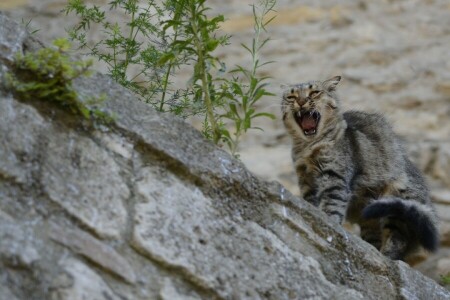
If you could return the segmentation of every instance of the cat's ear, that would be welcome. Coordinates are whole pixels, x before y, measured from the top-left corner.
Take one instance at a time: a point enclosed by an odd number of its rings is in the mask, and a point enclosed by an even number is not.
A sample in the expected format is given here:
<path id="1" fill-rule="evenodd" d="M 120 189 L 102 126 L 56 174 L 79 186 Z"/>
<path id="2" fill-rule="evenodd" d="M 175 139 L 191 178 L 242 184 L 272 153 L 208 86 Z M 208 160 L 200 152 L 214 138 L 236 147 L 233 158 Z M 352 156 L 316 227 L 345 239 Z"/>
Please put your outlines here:
<path id="1" fill-rule="evenodd" d="M 336 89 L 337 84 L 340 82 L 341 78 L 341 76 L 336 76 L 324 81 L 323 83 L 324 89 L 330 92 L 333 91 L 337 90 Z"/>

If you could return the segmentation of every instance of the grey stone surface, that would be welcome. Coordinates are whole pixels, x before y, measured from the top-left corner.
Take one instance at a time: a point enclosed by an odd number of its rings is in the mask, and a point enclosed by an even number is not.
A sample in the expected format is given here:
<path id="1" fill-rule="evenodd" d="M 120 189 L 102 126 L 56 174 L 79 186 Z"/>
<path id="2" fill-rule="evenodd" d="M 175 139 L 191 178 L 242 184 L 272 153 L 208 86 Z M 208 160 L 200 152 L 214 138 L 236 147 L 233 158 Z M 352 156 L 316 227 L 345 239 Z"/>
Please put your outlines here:
<path id="1" fill-rule="evenodd" d="M 125 280 L 127 282 L 132 284 L 136 282 L 136 276 L 133 270 L 127 261 L 121 256 L 111 247 L 102 243 L 83 231 L 57 227 L 54 225 L 50 227 L 49 234 L 51 239 L 71 249 L 73 252 L 84 256 L 93 262 L 104 268 Z"/>
<path id="2" fill-rule="evenodd" d="M 47 142 L 48 152 L 53 153 L 44 157 L 42 167 L 42 177 L 41 182 L 45 191 L 51 200 L 64 207 L 67 211 L 101 236 L 118 239 L 125 226 L 127 215 L 123 202 L 129 199 L 130 193 L 126 184 L 120 174 L 120 168 L 105 148 L 101 148 L 90 138 L 86 138 L 73 132 L 61 132 L 55 128 L 48 131 Z M 73 168 L 66 168 L 66 164 L 72 164 Z"/>
<path id="3" fill-rule="evenodd" d="M 11 219 L 7 219 L 0 216 L 0 220 L 2 225 L 0 229 L 0 259 L 7 265 L 11 267 L 26 268 L 32 267 L 32 264 L 39 260 L 40 256 L 33 244 L 33 240 L 32 231 L 23 228 Z"/>
<path id="4" fill-rule="evenodd" d="M 445 290 L 435 284 L 435 282 L 428 278 L 423 278 L 421 273 L 415 270 L 411 270 L 405 263 L 401 262 L 397 262 L 398 267 L 399 271 L 399 279 L 402 285 L 400 289 L 400 296 L 406 299 L 416 300 L 423 299 L 429 299 L 434 297 L 438 299 L 448 299 L 449 297 L 448 291 Z M 418 283 L 418 279 L 421 287 L 419 290 L 410 288 Z"/>
<path id="5" fill-rule="evenodd" d="M 159 295 L 161 299 L 162 300 L 182 299 L 189 300 L 197 300 L 201 299 L 200 297 L 181 294 L 178 292 L 176 287 L 170 279 L 171 278 L 165 278 L 163 283 L 163 287 L 162 287 Z"/>
<path id="6" fill-rule="evenodd" d="M 356 291 L 332 284 L 325 277 L 318 262 L 310 257 L 293 252 L 289 253 L 279 239 L 266 231 L 253 221 L 245 221 L 242 217 L 222 215 L 213 206 L 211 199 L 205 197 L 200 189 L 194 185 L 184 183 L 171 174 L 164 171 L 143 169 L 138 176 L 143 178 L 137 182 L 137 195 L 143 198 L 143 202 L 136 205 L 133 243 L 141 251 L 152 258 L 188 274 L 205 288 L 216 291 L 220 297 L 227 298 L 234 296 L 241 298 L 255 299 L 266 293 L 280 299 L 316 297 L 321 298 L 329 298 L 339 292 L 348 299 L 363 299 L 362 295 Z M 296 282 L 310 282 L 309 286 L 295 287 Z M 291 275 L 284 277 L 278 276 L 284 272 Z M 235 294 L 238 291 L 244 291 L 244 295 Z M 242 239 L 243 236 L 253 237 L 250 239 Z"/>
<path id="7" fill-rule="evenodd" d="M 115 294 L 103 279 L 85 264 L 73 258 L 69 258 L 58 262 L 62 269 L 62 272 L 55 277 L 51 287 L 50 298 L 52 300 L 77 300 L 81 299 L 104 300 L 120 300 L 121 298 Z"/>
<path id="8" fill-rule="evenodd" d="M 0 299 L 17 300 L 17 299 L 12 293 L 9 289 L 8 287 L 4 286 L 0 290 Z"/>
<path id="9" fill-rule="evenodd" d="M 149 299 L 176 297 L 185 299 L 450 299 L 450 293 L 431 280 L 405 265 L 387 259 L 371 246 L 327 219 L 326 215 L 302 200 L 295 197 L 280 184 L 261 181 L 240 162 L 202 138 L 200 133 L 178 118 L 156 113 L 102 74 L 75 82 L 78 93 L 97 95 L 104 92 L 107 96 L 106 109 L 117 114 L 116 122 L 109 127 L 88 127 L 71 113 L 37 100 L 24 102 L 10 95 L 4 87 L 0 85 L 0 108 L 0 133 L 2 149 L 0 159 L 9 161 L 0 164 L 0 278 L 1 296 L 11 294 L 18 299 Z M 9 51 L 0 53 L 1 72 L 7 71 Z M 21 28 L 17 25 L 8 27 L 7 36 L 20 36 Z M 0 14 L 0 21 L 13 23 Z M 34 44 L 27 37 L 23 43 Z"/>
<path id="10" fill-rule="evenodd" d="M 4 129 L 0 134 L 0 138 L 2 141 L 2 146 L 0 149 L 0 173 L 4 176 L 18 183 L 25 184 L 29 183 L 31 162 L 34 155 L 33 153 L 39 142 L 40 135 L 46 130 L 43 118 L 38 114 L 34 108 L 18 103 L 7 97 L 0 104 L 0 111 L 2 111 L 2 117 L 0 120 L 0 126 Z M 17 127 L 16 124 L 25 124 L 29 126 L 29 131 L 24 131 Z"/>

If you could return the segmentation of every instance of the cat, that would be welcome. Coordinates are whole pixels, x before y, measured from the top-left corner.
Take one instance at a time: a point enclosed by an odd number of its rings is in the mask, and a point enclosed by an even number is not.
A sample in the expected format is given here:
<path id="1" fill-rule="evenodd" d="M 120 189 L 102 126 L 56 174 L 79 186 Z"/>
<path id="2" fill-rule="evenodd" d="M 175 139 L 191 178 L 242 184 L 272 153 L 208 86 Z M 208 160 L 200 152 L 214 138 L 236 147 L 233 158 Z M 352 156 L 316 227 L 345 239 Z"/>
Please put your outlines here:
<path id="1" fill-rule="evenodd" d="M 324 81 L 314 81 L 287 86 L 282 96 L 282 118 L 286 129 L 292 140 L 292 157 L 302 196 L 305 200 L 318 207 L 332 219 L 340 224 L 345 220 L 359 224 L 362 238 L 374 246 L 386 256 L 396 260 L 403 260 L 421 247 L 431 252 L 437 251 L 439 241 L 436 214 L 430 200 L 429 192 L 424 179 L 419 171 L 407 157 L 398 137 L 394 133 L 391 127 L 382 115 L 357 111 L 342 112 L 335 88 L 341 79 L 340 75 Z"/>

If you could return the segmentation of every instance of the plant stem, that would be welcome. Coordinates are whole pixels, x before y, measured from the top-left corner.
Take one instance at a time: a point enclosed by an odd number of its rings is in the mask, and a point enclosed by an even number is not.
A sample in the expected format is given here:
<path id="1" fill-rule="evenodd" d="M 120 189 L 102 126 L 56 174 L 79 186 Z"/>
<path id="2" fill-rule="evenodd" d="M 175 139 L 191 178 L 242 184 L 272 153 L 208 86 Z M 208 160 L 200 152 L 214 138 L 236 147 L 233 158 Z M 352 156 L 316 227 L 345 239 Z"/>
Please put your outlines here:
<path id="1" fill-rule="evenodd" d="M 253 62 L 252 69 L 252 77 L 254 77 L 256 73 L 257 65 L 258 58 L 259 40 L 261 29 L 261 24 L 263 16 L 259 15 L 256 14 L 256 11 L 255 14 L 255 35 L 253 39 L 253 42 L 254 46 L 252 49 L 252 58 Z M 255 5 L 254 8 L 256 10 Z"/>
<path id="2" fill-rule="evenodd" d="M 201 38 L 200 39 L 196 21 L 196 15 L 195 6 L 191 6 L 191 12 L 192 16 L 190 23 L 194 34 L 195 44 L 197 51 L 198 58 L 197 63 L 199 65 L 200 73 L 200 79 L 202 82 L 202 91 L 204 96 L 204 100 L 206 108 L 206 113 L 210 123 L 213 136 L 213 141 L 216 145 L 220 139 L 220 135 L 217 127 L 216 120 L 214 116 L 214 110 L 210 96 L 208 85 L 206 68 L 205 64 L 204 49 Z"/>
<path id="3" fill-rule="evenodd" d="M 237 150 L 239 144 L 240 134 L 241 136 L 241 131 L 236 131 L 234 135 L 235 135 L 235 137 L 232 142 L 231 153 L 234 156 L 236 156 Z"/>
<path id="4" fill-rule="evenodd" d="M 164 108 L 166 92 L 168 84 L 170 74 L 173 63 L 169 63 L 167 70 L 164 76 L 163 90 L 162 92 L 161 103 L 160 101 L 159 111 L 161 112 L 165 111 L 162 109 Z"/>
<path id="5" fill-rule="evenodd" d="M 165 99 L 167 92 L 167 88 L 169 81 L 169 77 L 172 69 L 174 65 L 174 63 L 169 60 L 167 70 L 164 76 L 163 90 L 162 93 L 161 102 L 159 107 L 159 111 L 163 112 L 164 105 L 165 103 Z M 177 1 L 176 6 L 174 12 L 174 16 L 173 20 L 175 21 L 179 21 L 181 17 L 181 12 L 184 6 L 182 2 L 181 5 Z M 179 32 L 178 25 L 177 25 L 173 27 L 174 31 L 173 42 L 177 41 L 178 36 Z"/>
<path id="6" fill-rule="evenodd" d="M 204 95 L 204 99 L 206 107 L 207 116 L 208 116 L 213 134 L 213 140 L 215 144 L 217 144 L 220 138 L 216 122 L 214 115 L 214 111 L 211 100 L 208 86 L 206 70 L 202 50 L 200 45 L 197 46 L 201 48 L 197 48 L 202 52 L 199 52 L 199 63 L 201 67 L 201 74 L 202 88 Z"/>
<path id="7" fill-rule="evenodd" d="M 163 108 L 165 103 L 165 98 L 170 75 L 173 64 L 172 62 L 169 62 L 167 70 L 164 76 L 163 88 L 161 102 L 159 107 L 159 111 L 163 112 Z M 175 30 L 174 37 L 174 39 L 172 40 L 176 41 L 177 40 L 178 30 Z"/>
<path id="8" fill-rule="evenodd" d="M 131 41 L 133 37 L 134 31 L 135 26 L 133 25 L 135 21 L 135 12 L 133 9 L 131 17 L 131 23 L 129 24 L 132 24 L 130 30 L 129 37 L 129 41 Z M 127 48 L 126 51 L 127 49 L 126 53 L 124 65 L 124 73 L 126 77 L 126 73 L 130 57 L 130 52 Z"/>

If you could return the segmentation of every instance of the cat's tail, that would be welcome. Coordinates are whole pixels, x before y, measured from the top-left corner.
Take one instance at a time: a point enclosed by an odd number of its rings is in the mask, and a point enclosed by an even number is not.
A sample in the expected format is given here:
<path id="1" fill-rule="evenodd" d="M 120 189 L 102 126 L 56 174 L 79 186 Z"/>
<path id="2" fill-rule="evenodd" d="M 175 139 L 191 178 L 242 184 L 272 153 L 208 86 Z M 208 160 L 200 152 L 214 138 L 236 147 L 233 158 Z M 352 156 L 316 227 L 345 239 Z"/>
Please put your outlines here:
<path id="1" fill-rule="evenodd" d="M 401 199 L 399 198 L 390 198 L 388 199 L 382 199 L 374 201 L 364 208 L 362 213 L 364 218 L 370 219 L 373 218 L 389 218 L 404 222 L 416 235 L 418 242 L 427 250 L 433 252 L 437 250 L 439 243 L 439 235 L 437 227 L 435 214 L 431 207 L 420 203 Z"/>

